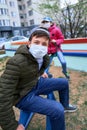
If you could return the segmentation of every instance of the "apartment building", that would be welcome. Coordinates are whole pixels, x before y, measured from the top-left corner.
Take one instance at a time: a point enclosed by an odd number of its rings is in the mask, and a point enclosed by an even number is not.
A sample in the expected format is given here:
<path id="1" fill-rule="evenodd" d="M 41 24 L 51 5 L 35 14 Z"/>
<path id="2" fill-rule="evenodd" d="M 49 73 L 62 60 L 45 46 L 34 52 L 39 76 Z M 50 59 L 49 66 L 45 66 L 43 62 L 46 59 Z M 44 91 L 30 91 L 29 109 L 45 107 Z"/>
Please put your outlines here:
<path id="1" fill-rule="evenodd" d="M 15 1 L 13 0 L 0 0 L 0 26 L 20 26 L 20 20 L 19 16 L 18 5 L 16 0 Z"/>
<path id="2" fill-rule="evenodd" d="M 37 7 L 37 3 L 41 2 L 38 0 L 0 0 L 0 37 L 7 37 L 9 36 L 18 34 L 22 35 L 26 34 L 25 35 L 29 33 L 29 30 L 33 28 L 33 27 L 38 25 L 38 23 L 39 25 L 43 16 L 39 13 L 38 12 Z"/>
<path id="3" fill-rule="evenodd" d="M 18 6 L 17 0 L 13 1 L 15 0 L 0 0 L 0 36 L 4 36 L 7 37 L 9 33 L 11 36 L 12 31 L 12 27 L 16 27 L 20 26 L 20 20 Z"/>
<path id="4" fill-rule="evenodd" d="M 41 3 L 40 2 L 39 0 L 24 0 L 26 1 L 22 0 L 18 0 L 18 5 L 20 18 L 21 22 L 21 26 L 26 26 L 24 27 L 28 26 L 37 25 L 41 22 L 42 16 L 43 18 L 42 13 L 41 15 L 39 11 L 38 13 L 37 4 L 37 3 Z"/>
<path id="5" fill-rule="evenodd" d="M 41 21 L 44 16 L 43 17 L 42 12 L 40 13 L 38 9 L 38 4 L 43 2 L 43 0 L 0 0 L 0 37 L 5 36 L 5 37 L 8 36 L 6 37 L 13 35 L 18 35 L 16 34 L 23 35 L 28 35 L 31 29 L 34 27 L 39 25 Z M 53 2 L 53 0 L 50 1 Z"/>

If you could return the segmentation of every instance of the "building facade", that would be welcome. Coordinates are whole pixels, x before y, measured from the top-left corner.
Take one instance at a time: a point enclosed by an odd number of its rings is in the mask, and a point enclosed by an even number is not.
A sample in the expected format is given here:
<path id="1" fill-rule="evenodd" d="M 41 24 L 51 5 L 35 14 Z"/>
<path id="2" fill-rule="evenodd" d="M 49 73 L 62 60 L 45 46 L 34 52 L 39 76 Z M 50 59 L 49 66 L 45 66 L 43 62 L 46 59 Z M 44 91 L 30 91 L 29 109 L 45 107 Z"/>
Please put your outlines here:
<path id="1" fill-rule="evenodd" d="M 41 14 L 38 12 L 37 3 L 41 3 L 40 2 L 39 0 L 24 0 L 26 1 L 22 0 L 18 0 L 18 6 L 21 23 L 21 26 L 26 26 L 24 27 L 28 26 L 37 25 L 41 22 L 42 16 L 43 18 L 42 14 Z"/>
<path id="2" fill-rule="evenodd" d="M 30 29 L 31 29 L 39 24 L 40 24 L 41 20 L 43 16 L 42 15 L 38 13 L 37 6 L 36 2 L 37 3 L 39 3 L 39 0 L 0 0 L 0 37 L 9 37 L 13 35 L 28 35 Z"/>
<path id="3" fill-rule="evenodd" d="M 18 7 L 17 0 L 13 1 L 15 0 L 0 0 L 0 36 L 7 37 L 9 36 L 7 35 L 11 35 L 12 31 L 12 27 L 16 27 L 20 26 L 20 20 Z"/>

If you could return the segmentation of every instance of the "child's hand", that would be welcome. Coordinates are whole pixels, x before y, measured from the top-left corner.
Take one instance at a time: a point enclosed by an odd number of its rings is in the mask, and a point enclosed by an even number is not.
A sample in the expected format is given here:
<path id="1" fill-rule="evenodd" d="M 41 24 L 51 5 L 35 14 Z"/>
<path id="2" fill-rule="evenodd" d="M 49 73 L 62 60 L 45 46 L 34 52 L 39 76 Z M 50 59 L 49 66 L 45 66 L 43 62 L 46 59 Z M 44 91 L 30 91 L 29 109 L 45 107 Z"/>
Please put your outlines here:
<path id="1" fill-rule="evenodd" d="M 51 40 L 52 43 L 56 43 L 56 40 L 52 39 L 54 40 Z"/>
<path id="2" fill-rule="evenodd" d="M 48 77 L 47 73 L 43 73 L 44 74 L 40 76 L 42 77 L 45 78 L 49 78 Z"/>
<path id="3" fill-rule="evenodd" d="M 19 125 L 18 126 L 16 130 L 25 130 L 24 126 L 21 124 Z"/>

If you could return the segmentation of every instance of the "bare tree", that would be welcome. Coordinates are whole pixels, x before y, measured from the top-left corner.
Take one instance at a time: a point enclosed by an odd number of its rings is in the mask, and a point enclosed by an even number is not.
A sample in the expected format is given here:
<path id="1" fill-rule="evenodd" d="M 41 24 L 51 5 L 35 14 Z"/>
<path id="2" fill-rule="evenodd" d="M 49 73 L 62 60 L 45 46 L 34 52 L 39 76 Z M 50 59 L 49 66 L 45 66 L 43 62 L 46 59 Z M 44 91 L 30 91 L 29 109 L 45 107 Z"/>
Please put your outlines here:
<path id="1" fill-rule="evenodd" d="M 60 27 L 66 39 L 67 38 L 70 37 L 68 38 L 82 37 L 86 37 L 87 33 L 86 35 L 87 23 L 87 7 L 86 9 L 87 5 L 87 1 L 86 0 L 82 1 L 79 1 L 79 2 L 75 4 L 71 4 L 66 2 L 65 5 L 65 7 L 64 8 L 60 8 L 60 5 L 58 0 L 47 0 L 49 1 L 44 0 L 44 2 L 40 2 L 42 3 L 38 5 L 38 8 L 41 13 L 42 11 L 45 16 L 51 16 L 54 20 Z"/>
<path id="2" fill-rule="evenodd" d="M 78 3 L 74 5 L 68 5 L 64 8 L 61 10 L 61 12 L 62 20 L 58 22 L 62 23 L 60 25 L 63 32 L 66 38 L 68 37 L 72 38 L 79 37 L 84 37 L 87 35 L 84 33 L 84 29 L 85 30 L 87 25 L 86 24 L 86 11 L 85 4 L 81 2 Z M 62 21 L 64 22 L 65 20 L 65 23 L 60 22 Z"/>

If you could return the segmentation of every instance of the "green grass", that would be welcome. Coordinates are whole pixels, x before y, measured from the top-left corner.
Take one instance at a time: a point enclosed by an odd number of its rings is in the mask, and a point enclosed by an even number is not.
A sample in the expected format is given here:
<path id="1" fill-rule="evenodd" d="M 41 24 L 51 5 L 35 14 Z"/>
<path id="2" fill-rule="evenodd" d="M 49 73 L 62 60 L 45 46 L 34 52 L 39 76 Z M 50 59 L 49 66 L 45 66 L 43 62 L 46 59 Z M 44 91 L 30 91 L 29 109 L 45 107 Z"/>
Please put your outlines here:
<path id="1" fill-rule="evenodd" d="M 0 62 L 4 62 L 8 57 L 7 56 L 3 58 L 0 58 Z"/>

